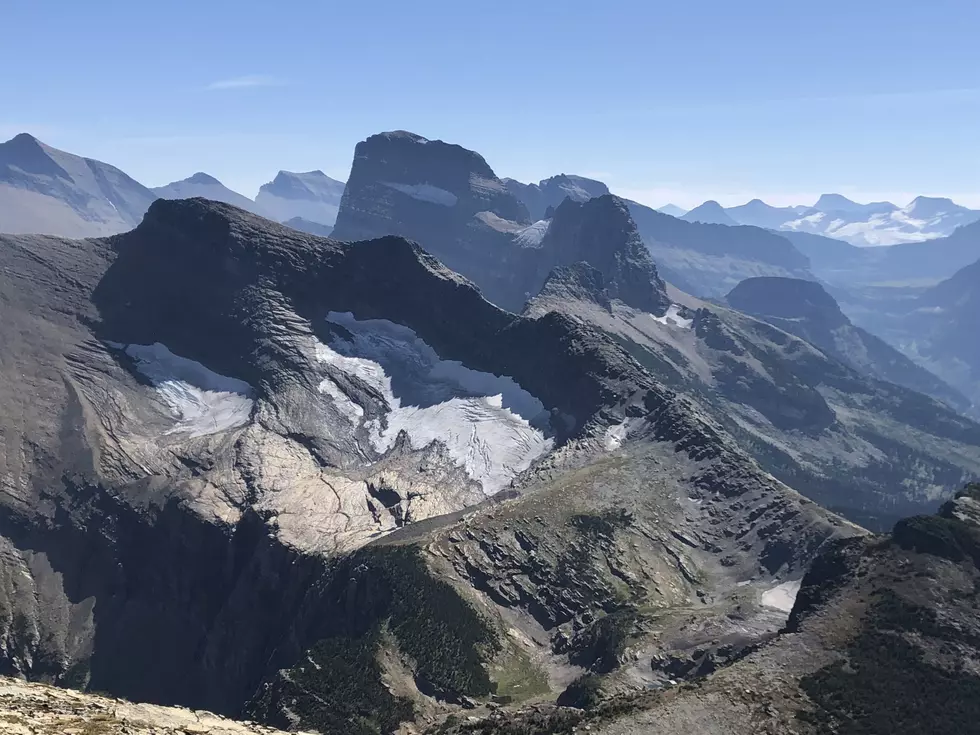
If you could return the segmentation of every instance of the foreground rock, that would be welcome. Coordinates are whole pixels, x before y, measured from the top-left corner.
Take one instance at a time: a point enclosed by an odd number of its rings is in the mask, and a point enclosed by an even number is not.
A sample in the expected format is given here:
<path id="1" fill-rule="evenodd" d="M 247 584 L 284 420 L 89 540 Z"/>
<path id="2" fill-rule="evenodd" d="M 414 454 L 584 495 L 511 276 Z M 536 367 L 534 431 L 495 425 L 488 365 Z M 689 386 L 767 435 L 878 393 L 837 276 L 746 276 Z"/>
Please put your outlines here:
<path id="1" fill-rule="evenodd" d="M 239 723 L 207 712 L 140 704 L 33 683 L 0 676 L 0 730 L 7 735 L 167 735 L 272 735 L 283 732 L 253 723 Z"/>
<path id="2" fill-rule="evenodd" d="M 635 697 L 621 696 L 597 703 L 588 711 L 541 706 L 518 713 L 496 713 L 480 721 L 445 726 L 439 732 L 489 735 L 562 733 L 719 735 L 864 733 L 871 735 L 929 732 L 980 733 L 977 713 L 980 679 L 976 666 L 980 650 L 980 630 L 974 608 L 980 574 L 980 539 L 978 490 L 974 486 L 935 515 L 910 518 L 899 523 L 889 537 L 843 540 L 818 557 L 804 579 L 786 628 L 775 639 L 727 667 L 699 681 Z"/>

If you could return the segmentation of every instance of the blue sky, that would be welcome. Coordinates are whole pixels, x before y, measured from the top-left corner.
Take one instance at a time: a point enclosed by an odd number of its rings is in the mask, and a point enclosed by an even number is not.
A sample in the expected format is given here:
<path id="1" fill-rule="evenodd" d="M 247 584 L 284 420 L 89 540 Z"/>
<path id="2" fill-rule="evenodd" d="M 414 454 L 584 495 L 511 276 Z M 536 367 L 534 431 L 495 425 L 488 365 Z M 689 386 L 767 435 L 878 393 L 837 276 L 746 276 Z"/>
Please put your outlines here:
<path id="1" fill-rule="evenodd" d="M 356 142 L 377 131 L 403 128 L 479 150 L 499 175 L 533 181 L 560 172 L 594 175 L 617 191 L 657 206 L 672 200 L 688 207 L 710 197 L 732 205 L 758 195 L 774 203 L 808 203 L 823 191 L 838 191 L 859 199 L 893 199 L 900 205 L 916 194 L 946 195 L 980 208 L 980 2 L 973 0 L 896 1 L 690 0 L 686 2 L 430 1 L 203 0 L 156 3 L 113 0 L 3 0 L 0 17 L 5 33 L 0 49 L 0 138 L 28 130 L 52 145 L 115 164 L 148 185 L 159 185 L 204 170 L 250 197 L 279 170 L 319 169 L 345 179 Z"/>

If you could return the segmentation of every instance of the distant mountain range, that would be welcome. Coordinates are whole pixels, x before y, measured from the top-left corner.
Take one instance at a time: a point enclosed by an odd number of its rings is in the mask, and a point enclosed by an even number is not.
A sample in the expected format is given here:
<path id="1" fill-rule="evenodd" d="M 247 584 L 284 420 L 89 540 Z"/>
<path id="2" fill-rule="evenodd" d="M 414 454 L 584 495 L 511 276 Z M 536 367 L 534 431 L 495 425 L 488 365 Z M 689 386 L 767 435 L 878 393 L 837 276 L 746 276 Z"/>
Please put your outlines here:
<path id="1" fill-rule="evenodd" d="M 685 218 L 693 221 L 692 215 L 706 218 L 699 221 L 714 221 L 729 225 L 728 218 L 738 224 L 748 224 L 780 230 L 828 236 L 858 246 L 882 246 L 921 241 L 948 236 L 958 227 L 980 220 L 980 211 L 970 210 L 944 198 L 918 197 L 906 206 L 901 208 L 889 202 L 858 203 L 838 194 L 824 194 L 812 208 L 796 207 L 773 207 L 757 199 L 740 206 L 723 209 L 715 202 L 708 202 L 686 214 Z"/>
<path id="2" fill-rule="evenodd" d="M 48 146 L 28 134 L 21 134 L 0 145 L 0 233 L 41 233 L 75 237 L 86 237 L 108 235 L 131 229 L 139 223 L 156 194 L 113 166 L 91 159 L 80 157 Z"/>
<path id="3" fill-rule="evenodd" d="M 893 245 L 916 242 L 948 236 L 958 227 L 980 220 L 980 211 L 968 209 L 945 198 L 918 197 L 903 208 L 889 202 L 857 203 L 839 194 L 823 194 L 813 206 L 774 207 L 759 199 L 735 207 L 723 207 L 717 201 L 709 200 L 689 211 L 669 204 L 658 211 L 693 222 L 729 225 L 748 225 L 783 231 L 827 236 L 861 247 Z"/>
<path id="4" fill-rule="evenodd" d="M 601 329 L 670 388 L 689 394 L 770 472 L 823 504 L 879 529 L 900 515 L 929 506 L 928 492 L 896 492 L 891 484 L 919 465 L 937 481 L 954 466 L 958 478 L 976 470 L 956 457 L 956 451 L 980 459 L 972 444 L 980 441 L 980 428 L 950 408 L 968 409 L 971 401 L 879 340 L 852 325 L 808 271 L 809 261 L 784 236 L 761 228 L 688 222 L 608 194 L 600 181 L 562 175 L 531 185 L 499 178 L 481 154 L 400 130 L 373 136 L 358 144 L 334 234 L 340 240 L 361 241 L 393 235 L 425 244 L 426 250 L 478 286 L 487 300 L 536 319 L 556 313 Z M 705 290 L 743 300 L 750 316 L 694 298 L 677 289 L 686 280 Z M 879 463 L 901 470 L 885 479 Z M 940 397 L 947 406 L 916 391 Z M 777 278 L 752 278 L 777 273 Z"/>
<path id="5" fill-rule="evenodd" d="M 809 258 L 814 274 L 831 284 L 847 287 L 891 283 L 926 283 L 931 285 L 950 276 L 980 258 L 980 221 L 959 227 L 946 237 L 885 247 L 858 247 L 836 239 L 804 232 L 779 231 L 780 235 L 792 242 L 795 247 Z"/>
<path id="6" fill-rule="evenodd" d="M 659 212 L 676 217 L 680 217 L 688 211 L 671 203 L 657 209 Z"/>
<path id="7" fill-rule="evenodd" d="M 167 199 L 183 199 L 199 197 L 230 204 L 254 213 L 262 214 L 261 210 L 253 200 L 226 187 L 217 179 L 207 174 L 199 172 L 188 178 L 160 187 L 156 187 L 151 190 L 160 198 Z"/>
<path id="8" fill-rule="evenodd" d="M 704 224 L 718 224 L 730 226 L 735 226 L 740 224 L 725 212 L 724 208 L 716 201 L 710 200 L 683 215 L 681 219 L 690 222 L 698 222 Z"/>
<path id="9" fill-rule="evenodd" d="M 150 192 L 107 165 L 51 151 L 32 139 L 7 155 L 6 185 L 110 228 L 139 220 L 128 232 L 105 238 L 0 235 L 0 673 L 77 687 L 118 699 L 68 705 L 39 689 L 13 697 L 0 675 L 0 718 L 27 732 L 224 728 L 199 710 L 325 735 L 413 732 L 429 735 L 594 733 L 970 733 L 979 699 L 980 488 L 971 488 L 939 507 L 939 512 L 895 524 L 892 537 L 873 536 L 904 515 L 933 512 L 980 471 L 980 426 L 948 385 L 853 324 L 833 298 L 841 287 L 817 283 L 805 247 L 834 263 L 914 248 L 966 257 L 979 222 L 920 245 L 860 248 L 813 233 L 760 228 L 771 212 L 750 201 L 757 226 L 703 221 L 731 219 L 715 202 L 688 214 L 691 222 L 612 195 L 601 181 L 563 174 L 532 184 L 500 179 L 480 153 L 403 131 L 372 135 L 358 145 L 330 239 L 329 201 L 340 189 L 321 173 L 280 173 L 252 202 L 204 173 Z M 969 368 L 980 314 L 980 263 L 931 288 L 902 289 L 892 321 L 917 340 L 917 361 Z M 166 713 L 140 705 L 139 723 L 120 698 L 186 707 Z M 244 210 L 273 210 L 285 225 Z"/>
<path id="10" fill-rule="evenodd" d="M 684 291 L 704 297 L 721 298 L 742 279 L 759 276 L 813 278 L 807 259 L 783 236 L 755 227 L 734 227 L 739 224 L 727 217 L 715 201 L 686 214 L 673 204 L 658 210 L 624 198 L 641 237 L 664 278 Z M 525 205 L 533 219 L 548 217 L 565 197 L 577 202 L 610 193 L 605 183 L 584 177 L 562 174 L 534 184 L 525 184 L 509 179 L 503 180 L 508 190 Z M 684 214 L 681 218 L 674 217 L 672 212 Z"/>
<path id="11" fill-rule="evenodd" d="M 318 171 L 299 173 L 280 171 L 274 180 L 264 185 L 254 200 L 230 189 L 208 173 L 199 172 L 186 179 L 150 189 L 109 164 L 58 150 L 25 133 L 0 144 L 0 232 L 13 234 L 32 233 L 78 238 L 110 235 L 130 230 L 140 223 L 150 204 L 157 199 L 179 199 L 201 197 L 230 204 L 269 218 L 321 234 L 333 226 L 345 185 Z"/>
<path id="12" fill-rule="evenodd" d="M 262 186 L 256 198 L 256 203 L 266 216 L 284 222 L 296 218 L 315 223 L 332 227 L 336 221 L 337 213 L 346 184 L 326 176 L 321 170 L 303 173 L 280 171 L 273 181 Z"/>

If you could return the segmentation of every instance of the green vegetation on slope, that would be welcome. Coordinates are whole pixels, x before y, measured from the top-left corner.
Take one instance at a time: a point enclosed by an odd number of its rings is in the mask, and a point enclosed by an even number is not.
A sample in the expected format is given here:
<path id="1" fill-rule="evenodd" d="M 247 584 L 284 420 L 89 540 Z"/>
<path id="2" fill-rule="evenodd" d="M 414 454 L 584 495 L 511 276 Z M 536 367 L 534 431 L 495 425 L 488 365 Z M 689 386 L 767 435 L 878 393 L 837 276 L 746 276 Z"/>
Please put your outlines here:
<path id="1" fill-rule="evenodd" d="M 871 609 L 864 629 L 849 645 L 847 662 L 837 662 L 801 679 L 801 687 L 820 708 L 815 712 L 801 713 L 801 718 L 816 726 L 820 732 L 832 732 L 841 735 L 932 735 L 936 733 L 980 734 L 980 677 L 962 669 L 945 669 L 928 662 L 920 648 L 907 640 L 901 633 L 943 637 L 935 612 L 903 601 L 893 593 L 885 592 Z"/>
<path id="2" fill-rule="evenodd" d="M 451 701 L 463 696 L 487 696 L 494 688 L 484 662 L 501 647 L 496 631 L 449 584 L 432 576 L 415 546 L 377 546 L 363 549 L 338 564 L 326 587 L 318 642 L 307 651 L 303 661 L 266 686 L 250 709 L 257 716 L 280 727 L 312 728 L 329 735 L 365 735 L 391 732 L 414 714 L 411 701 L 393 695 L 383 683 L 383 672 L 378 659 L 385 628 L 409 666 L 420 691 Z"/>

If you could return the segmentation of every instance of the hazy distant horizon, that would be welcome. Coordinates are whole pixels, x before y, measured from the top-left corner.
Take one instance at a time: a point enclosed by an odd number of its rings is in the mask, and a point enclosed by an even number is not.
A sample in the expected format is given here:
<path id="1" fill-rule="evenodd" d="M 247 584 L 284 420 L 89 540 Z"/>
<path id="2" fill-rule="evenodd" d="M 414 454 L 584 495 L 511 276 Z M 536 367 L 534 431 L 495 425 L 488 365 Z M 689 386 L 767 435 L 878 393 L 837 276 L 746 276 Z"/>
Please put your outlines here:
<path id="1" fill-rule="evenodd" d="M 16 1 L 3 8 L 7 27 L 23 30 L 6 38 L 3 53 L 14 73 L 0 75 L 0 133 L 4 139 L 24 130 L 59 148 L 114 164 L 149 186 L 161 186 L 203 170 L 248 197 L 280 170 L 319 170 L 345 180 L 356 142 L 373 133 L 402 128 L 480 151 L 499 175 L 531 182 L 565 171 L 601 179 L 617 192 L 648 205 L 692 207 L 710 198 L 730 207 L 758 197 L 773 205 L 810 204 L 822 193 L 835 191 L 858 201 L 889 200 L 902 207 L 915 195 L 946 196 L 963 205 L 980 209 L 980 143 L 974 125 L 980 117 L 980 46 L 975 41 L 980 5 L 970 0 L 946 0 L 897 8 L 881 0 L 859 3 L 831 0 L 807 7 L 765 0 L 744 5 L 711 0 L 677 6 L 629 0 L 603 4 L 503 2 L 478 8 L 442 0 L 427 0 L 425 8 L 388 1 L 352 4 L 240 2 L 233 6 L 177 0 L 164 6 L 75 3 L 59 0 L 41 4 Z M 54 49 L 73 48 L 70 64 Z"/>

